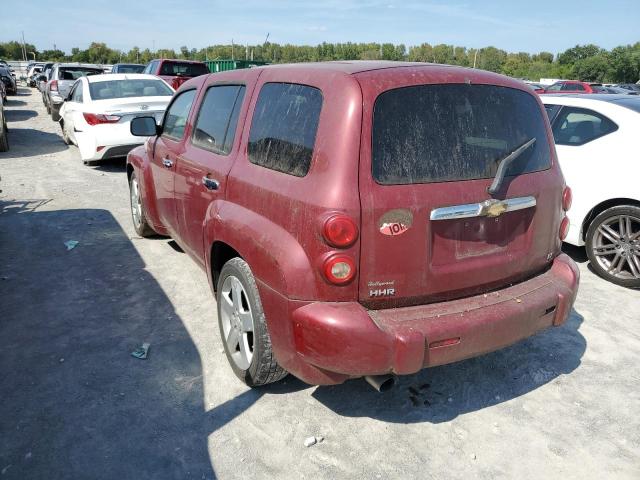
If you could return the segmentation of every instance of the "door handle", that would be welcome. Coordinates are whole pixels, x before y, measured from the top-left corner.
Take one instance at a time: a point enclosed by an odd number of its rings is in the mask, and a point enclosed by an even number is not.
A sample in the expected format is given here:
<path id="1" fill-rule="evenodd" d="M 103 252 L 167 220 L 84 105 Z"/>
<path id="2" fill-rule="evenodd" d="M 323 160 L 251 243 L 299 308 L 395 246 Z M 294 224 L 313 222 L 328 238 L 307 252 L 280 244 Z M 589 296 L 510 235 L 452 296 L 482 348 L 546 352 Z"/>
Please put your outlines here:
<path id="1" fill-rule="evenodd" d="M 173 165 L 173 161 L 168 158 L 164 158 L 162 162 L 165 167 L 167 168 L 171 168 Z"/>
<path id="2" fill-rule="evenodd" d="M 205 176 L 203 177 L 202 178 L 202 182 L 205 187 L 209 190 L 218 190 L 219 188 L 219 183 L 217 180 L 209 178 Z"/>

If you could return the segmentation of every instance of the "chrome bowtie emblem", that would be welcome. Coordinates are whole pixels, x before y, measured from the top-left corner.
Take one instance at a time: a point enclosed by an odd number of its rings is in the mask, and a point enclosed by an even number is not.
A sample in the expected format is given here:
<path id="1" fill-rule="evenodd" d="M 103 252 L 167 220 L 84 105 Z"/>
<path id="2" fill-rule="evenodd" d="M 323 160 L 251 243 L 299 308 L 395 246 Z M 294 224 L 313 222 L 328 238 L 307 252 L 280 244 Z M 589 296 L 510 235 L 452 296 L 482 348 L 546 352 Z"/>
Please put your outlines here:
<path id="1" fill-rule="evenodd" d="M 498 217 L 507 210 L 507 205 L 503 202 L 495 199 L 491 199 L 481 203 L 481 210 L 480 214 L 489 217 Z"/>
<path id="2" fill-rule="evenodd" d="M 141 110 L 148 110 L 149 106 L 147 105 L 141 105 Z"/>

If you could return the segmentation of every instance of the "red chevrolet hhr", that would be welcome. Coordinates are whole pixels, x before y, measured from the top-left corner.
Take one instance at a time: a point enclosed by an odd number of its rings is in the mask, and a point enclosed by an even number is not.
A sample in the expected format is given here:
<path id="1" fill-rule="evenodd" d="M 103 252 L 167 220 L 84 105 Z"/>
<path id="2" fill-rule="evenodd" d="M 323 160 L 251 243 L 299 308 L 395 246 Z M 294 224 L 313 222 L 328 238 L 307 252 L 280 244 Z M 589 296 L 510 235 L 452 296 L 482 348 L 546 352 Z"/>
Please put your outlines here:
<path id="1" fill-rule="evenodd" d="M 451 66 L 390 62 L 335 62 L 272 66 L 207 75 L 190 80 L 177 91 L 159 127 L 151 116 L 134 119 L 131 133 L 152 137 L 128 155 L 127 169 L 134 226 L 139 235 L 170 235 L 206 272 L 217 299 L 219 329 L 231 368 L 251 387 L 276 381 L 290 373 L 311 384 L 336 384 L 355 377 L 364 377 L 380 390 L 392 385 L 394 374 L 403 375 L 499 349 L 567 319 L 576 295 L 579 275 L 576 266 L 559 248 L 568 228 L 566 213 L 572 200 L 558 164 L 545 110 L 534 92 L 519 81 L 488 72 Z"/>

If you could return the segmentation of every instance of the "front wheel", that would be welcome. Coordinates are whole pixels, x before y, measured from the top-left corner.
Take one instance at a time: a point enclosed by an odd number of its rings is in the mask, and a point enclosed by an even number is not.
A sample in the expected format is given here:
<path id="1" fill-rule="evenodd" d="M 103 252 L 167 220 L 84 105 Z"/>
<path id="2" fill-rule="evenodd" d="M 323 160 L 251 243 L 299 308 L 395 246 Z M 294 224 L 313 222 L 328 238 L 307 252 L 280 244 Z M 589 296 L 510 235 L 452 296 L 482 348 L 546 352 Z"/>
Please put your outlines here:
<path id="1" fill-rule="evenodd" d="M 146 219 L 144 206 L 139 184 L 135 173 L 132 173 L 129 181 L 130 193 L 130 201 L 133 225 L 136 232 L 140 237 L 149 237 L 157 234 L 148 223 Z"/>
<path id="2" fill-rule="evenodd" d="M 217 303 L 219 330 L 228 360 L 235 374 L 248 386 L 259 386 L 278 381 L 286 376 L 287 372 L 279 366 L 273 354 L 270 336 L 267 329 L 266 321 L 255 279 L 248 264 L 242 258 L 233 258 L 226 263 L 221 272 L 217 288 Z"/>
<path id="3" fill-rule="evenodd" d="M 612 207 L 599 214 L 591 223 L 588 229 L 586 237 L 586 250 L 592 266 L 599 275 L 615 284 L 627 287 L 640 288 L 640 207 L 627 205 Z"/>

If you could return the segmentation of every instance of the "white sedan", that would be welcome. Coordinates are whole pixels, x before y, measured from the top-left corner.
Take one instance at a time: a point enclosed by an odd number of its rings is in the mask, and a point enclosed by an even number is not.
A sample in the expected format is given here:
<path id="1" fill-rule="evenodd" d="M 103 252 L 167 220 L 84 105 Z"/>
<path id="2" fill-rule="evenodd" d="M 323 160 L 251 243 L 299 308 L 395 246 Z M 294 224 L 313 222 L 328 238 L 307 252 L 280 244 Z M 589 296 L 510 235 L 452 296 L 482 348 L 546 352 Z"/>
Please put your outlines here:
<path id="1" fill-rule="evenodd" d="M 64 143 L 77 145 L 83 162 L 88 165 L 104 159 L 126 156 L 129 151 L 142 143 L 140 137 L 134 137 L 130 132 L 130 123 L 133 118 L 140 116 L 155 116 L 157 123 L 161 121 L 167 106 L 171 99 L 174 91 L 167 83 L 155 76 L 140 74 L 106 74 L 82 77 L 73 85 L 60 111 L 60 122 Z"/>
<path id="2" fill-rule="evenodd" d="M 575 95 L 541 95 L 552 125 L 558 158 L 567 183 L 573 191 L 573 204 L 568 213 L 570 228 L 565 241 L 576 246 L 584 245 L 592 266 L 598 274 L 616 284 L 629 287 L 640 287 L 640 158 L 640 97 L 621 95 L 591 94 Z"/>

